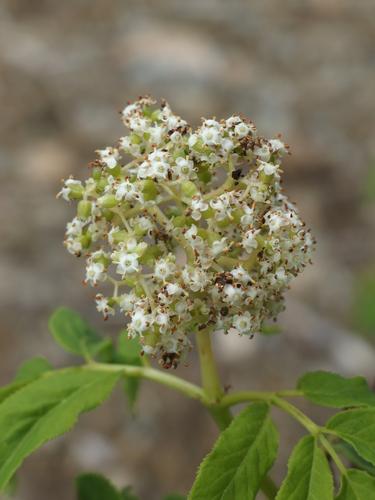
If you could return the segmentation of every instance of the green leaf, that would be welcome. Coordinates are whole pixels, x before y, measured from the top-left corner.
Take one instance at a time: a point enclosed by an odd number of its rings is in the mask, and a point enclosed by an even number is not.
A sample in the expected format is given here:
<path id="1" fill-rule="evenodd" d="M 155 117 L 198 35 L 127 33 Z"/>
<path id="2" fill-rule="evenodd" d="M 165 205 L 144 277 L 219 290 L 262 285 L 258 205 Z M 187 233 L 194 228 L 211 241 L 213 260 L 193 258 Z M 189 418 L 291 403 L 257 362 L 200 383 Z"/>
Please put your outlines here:
<path id="1" fill-rule="evenodd" d="M 49 329 L 56 342 L 64 349 L 68 352 L 85 357 L 92 356 L 111 350 L 112 344 L 111 339 L 103 339 L 77 312 L 63 307 L 56 310 L 49 319 Z"/>
<path id="2" fill-rule="evenodd" d="M 336 500 L 375 500 L 375 478 L 370 476 L 366 472 L 354 469 L 349 469 L 346 476 L 343 477 L 342 484 L 341 488 Z"/>
<path id="3" fill-rule="evenodd" d="M 123 498 L 119 492 L 108 479 L 101 475 L 92 473 L 87 473 L 81 475 L 76 478 L 77 500 L 123 500 Z"/>
<path id="4" fill-rule="evenodd" d="M 375 476 L 375 466 L 372 465 L 367 461 L 362 458 L 351 445 L 343 441 L 340 441 L 334 444 L 334 448 L 338 453 L 343 455 L 347 458 L 350 463 L 358 468 L 363 470 L 374 476 Z"/>
<path id="5" fill-rule="evenodd" d="M 235 418 L 227 429 L 222 432 L 212 450 L 204 460 L 199 469 L 197 477 L 188 498 L 192 500 L 223 500 L 244 499 L 249 500 L 254 499 L 264 477 L 276 458 L 278 446 L 278 433 L 269 415 L 269 406 L 263 402 L 250 405 Z"/>
<path id="6" fill-rule="evenodd" d="M 164 500 L 187 500 L 187 498 L 186 496 L 174 493 L 173 493 L 164 497 Z"/>
<path id="7" fill-rule="evenodd" d="M 338 374 L 322 371 L 316 371 L 304 375 L 298 380 L 297 388 L 303 391 L 305 397 L 317 404 L 325 406 L 339 408 L 361 406 L 375 406 L 375 394 L 371 391 L 365 378 L 361 377 L 346 378 Z"/>
<path id="8" fill-rule="evenodd" d="M 14 379 L 12 383 L 6 386 L 0 388 L 0 403 L 4 401 L 8 397 L 23 387 L 28 383 L 33 380 L 39 377 L 44 373 L 52 369 L 51 365 L 44 358 L 38 357 L 25 362 L 18 370 Z"/>
<path id="9" fill-rule="evenodd" d="M 52 439 L 68 431 L 72 428 L 80 414 L 97 406 L 108 396 L 120 374 L 76 368 L 70 368 L 48 373 L 25 386 L 6 399 L 0 406 L 0 490 L 4 487 L 25 458 L 47 441 Z"/>
<path id="10" fill-rule="evenodd" d="M 140 355 L 141 351 L 141 347 L 137 338 L 129 339 L 126 331 L 122 331 L 119 336 L 118 347 L 115 357 L 116 361 L 119 363 L 136 366 L 142 366 L 142 359 Z M 135 377 L 126 377 L 124 380 L 124 390 L 127 397 L 130 408 L 133 410 L 140 388 L 140 379 Z"/>
<path id="11" fill-rule="evenodd" d="M 373 465 L 375 465 L 375 408 L 360 408 L 339 413 L 331 418 L 326 425 L 327 429 L 334 431 L 335 435 L 352 445 L 359 455 Z"/>
<path id="12" fill-rule="evenodd" d="M 52 366 L 50 364 L 45 358 L 41 357 L 36 357 L 27 361 L 21 365 L 16 374 L 14 381 L 17 382 L 27 382 L 36 378 L 37 378 L 44 373 L 48 371 L 52 370 Z"/>
<path id="13" fill-rule="evenodd" d="M 312 436 L 306 436 L 299 441 L 294 449 L 288 463 L 288 472 L 275 499 L 280 500 L 333 500 L 333 478 L 326 458 L 324 453 L 318 445 L 317 440 Z"/>

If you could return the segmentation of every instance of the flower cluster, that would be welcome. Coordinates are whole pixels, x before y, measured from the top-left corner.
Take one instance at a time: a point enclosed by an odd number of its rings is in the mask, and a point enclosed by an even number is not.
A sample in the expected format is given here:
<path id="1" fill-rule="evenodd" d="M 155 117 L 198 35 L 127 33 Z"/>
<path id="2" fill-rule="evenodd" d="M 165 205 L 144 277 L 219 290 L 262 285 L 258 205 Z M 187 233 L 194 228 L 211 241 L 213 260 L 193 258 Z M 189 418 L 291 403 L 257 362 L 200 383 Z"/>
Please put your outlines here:
<path id="1" fill-rule="evenodd" d="M 194 130 L 163 101 L 159 107 L 150 97 L 144 97 L 125 107 L 121 116 L 130 133 L 120 139 L 116 147 L 109 147 L 97 151 L 98 157 L 92 164 L 91 177 L 83 183 L 73 179 L 66 180 L 59 195 L 67 200 L 78 200 L 77 216 L 67 225 L 65 244 L 69 252 L 78 256 L 85 254 L 87 261 L 85 281 L 94 287 L 106 283 L 111 291 L 96 296 L 97 309 L 106 317 L 120 311 L 124 316 L 129 336 L 140 338 L 145 353 L 158 356 L 164 367 L 174 367 L 190 347 L 189 333 L 204 329 L 250 335 L 261 330 L 264 321 L 275 317 L 283 308 L 283 294 L 290 282 L 309 263 L 314 241 L 299 217 L 295 207 L 282 192 L 280 184 L 282 158 L 287 152 L 287 146 L 279 139 L 268 140 L 258 135 L 254 124 L 247 119 L 236 115 L 226 120 L 204 119 L 200 127 Z"/>

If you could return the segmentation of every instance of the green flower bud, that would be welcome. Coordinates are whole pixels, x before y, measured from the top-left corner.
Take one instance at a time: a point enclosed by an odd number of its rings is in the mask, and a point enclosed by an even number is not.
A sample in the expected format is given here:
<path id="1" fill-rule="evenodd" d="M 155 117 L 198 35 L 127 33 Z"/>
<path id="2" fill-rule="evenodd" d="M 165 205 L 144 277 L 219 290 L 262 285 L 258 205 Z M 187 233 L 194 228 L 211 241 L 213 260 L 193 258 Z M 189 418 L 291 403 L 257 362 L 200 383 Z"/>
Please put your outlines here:
<path id="1" fill-rule="evenodd" d="M 111 236 L 115 244 L 118 244 L 127 240 L 128 239 L 128 235 L 127 231 L 123 230 L 121 230 L 111 233 Z"/>
<path id="2" fill-rule="evenodd" d="M 98 167 L 94 167 L 92 170 L 92 178 L 97 181 L 101 179 L 102 175 L 102 169 Z"/>
<path id="3" fill-rule="evenodd" d="M 70 191 L 69 194 L 69 198 L 78 200 L 82 199 L 84 191 L 84 190 L 83 186 L 74 184 L 73 184 L 69 186 Z"/>
<path id="4" fill-rule="evenodd" d="M 154 200 L 158 194 L 158 190 L 157 185 L 154 181 L 150 179 L 147 179 L 143 181 L 142 188 L 142 192 L 145 200 L 147 201 Z"/>
<path id="5" fill-rule="evenodd" d="M 77 212 L 78 216 L 83 219 L 87 219 L 91 214 L 92 210 L 92 202 L 86 200 L 82 200 L 78 203 Z"/>
<path id="6" fill-rule="evenodd" d="M 193 182 L 189 181 L 183 181 L 181 185 L 181 191 L 183 195 L 190 198 L 196 194 L 197 194 L 198 191 L 196 186 Z"/>
<path id="7" fill-rule="evenodd" d="M 118 203 L 114 195 L 107 194 L 99 198 L 98 201 L 99 206 L 105 208 L 111 208 L 115 207 Z"/>
<path id="8" fill-rule="evenodd" d="M 133 144 L 140 144 L 142 142 L 142 138 L 138 135 L 134 133 L 132 135 L 131 133 L 130 139 Z"/>
<path id="9" fill-rule="evenodd" d="M 86 249 L 90 247 L 91 243 L 91 237 L 89 233 L 86 233 L 82 235 L 80 239 L 80 242 L 82 246 L 82 248 L 84 248 Z"/>

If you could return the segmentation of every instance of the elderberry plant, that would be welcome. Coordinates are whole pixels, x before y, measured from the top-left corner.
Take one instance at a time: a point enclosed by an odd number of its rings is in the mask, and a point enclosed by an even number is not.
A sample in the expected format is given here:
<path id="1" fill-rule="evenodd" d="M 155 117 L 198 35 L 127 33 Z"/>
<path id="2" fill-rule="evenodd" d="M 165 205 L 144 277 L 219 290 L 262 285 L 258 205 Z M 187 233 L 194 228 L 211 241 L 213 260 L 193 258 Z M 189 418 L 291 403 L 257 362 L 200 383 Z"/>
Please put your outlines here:
<path id="1" fill-rule="evenodd" d="M 97 288 L 96 307 L 105 317 L 120 313 L 124 327 L 115 341 L 97 333 L 77 312 L 61 307 L 52 316 L 48 325 L 56 342 L 67 351 L 85 359 L 83 365 L 56 370 L 42 357 L 23 364 L 10 384 L 0 389 L 0 490 L 6 490 L 24 459 L 46 442 L 71 429 L 81 413 L 95 408 L 108 397 L 116 383 L 121 380 L 130 406 L 135 404 L 142 378 L 158 382 L 200 402 L 208 410 L 221 432 L 210 454 L 202 461 L 188 496 L 171 494 L 163 500 L 252 500 L 261 494 L 270 500 L 375 500 L 375 396 L 363 377 L 348 378 L 329 372 L 318 371 L 302 375 L 295 389 L 263 392 L 247 391 L 224 393 L 211 347 L 211 337 L 224 334 L 252 337 L 283 309 L 283 296 L 291 281 L 309 263 L 315 242 L 281 187 L 282 159 L 289 149 L 279 138 L 269 140 L 259 135 L 252 121 L 236 115 L 225 120 L 205 119 L 195 131 L 163 101 L 160 106 L 148 96 L 126 106 L 121 116 L 130 133 L 119 140 L 117 146 L 98 150 L 87 181 L 67 179 L 58 195 L 67 201 L 78 201 L 76 215 L 66 228 L 65 245 L 69 253 L 86 259 L 85 283 Z M 274 482 L 272 468 L 278 453 L 278 432 L 269 412 L 273 406 L 287 413 L 307 431 L 291 453 L 287 473 L 280 486 Z M 118 489 L 100 474 L 88 473 L 77 477 L 77 500 L 138 500 L 129 487 Z M 199 353 L 202 383 L 201 387 L 165 371 L 186 360 L 194 339 Z M 303 397 L 321 406 L 342 409 L 323 425 L 316 423 L 298 408 L 298 399 Z M 248 405 L 233 418 L 231 407 L 239 404 Z M 151 365 L 156 359 L 163 369 Z"/>

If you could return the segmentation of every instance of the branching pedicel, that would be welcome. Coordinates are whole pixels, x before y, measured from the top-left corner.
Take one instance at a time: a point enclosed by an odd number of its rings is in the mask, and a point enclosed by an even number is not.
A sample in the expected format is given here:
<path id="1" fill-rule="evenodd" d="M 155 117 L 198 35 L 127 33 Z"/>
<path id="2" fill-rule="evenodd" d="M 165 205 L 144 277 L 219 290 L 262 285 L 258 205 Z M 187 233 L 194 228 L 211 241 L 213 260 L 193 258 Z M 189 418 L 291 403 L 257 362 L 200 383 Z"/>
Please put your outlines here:
<path id="1" fill-rule="evenodd" d="M 289 283 L 309 262 L 314 243 L 309 231 L 305 229 L 294 206 L 281 191 L 281 161 L 288 148 L 278 139 L 268 140 L 258 135 L 253 123 L 237 115 L 225 120 L 205 119 L 195 131 L 183 120 L 174 114 L 165 101 L 158 107 L 153 99 L 145 97 L 125 107 L 121 117 L 131 133 L 119 139 L 118 146 L 97 151 L 100 158 L 92 163 L 92 176 L 84 183 L 69 178 L 59 194 L 66 200 L 79 200 L 77 215 L 67 226 L 65 244 L 71 254 L 87 256 L 86 282 L 94 286 L 103 281 L 114 285 L 111 295 L 99 293 L 96 297 L 97 308 L 106 317 L 115 313 L 116 308 L 128 319 L 128 334 L 132 337 L 140 337 L 144 352 L 159 357 L 164 368 L 175 367 L 190 348 L 189 333 L 208 328 L 212 331 L 250 335 L 260 331 L 265 320 L 276 317 L 283 307 L 283 294 Z"/>

